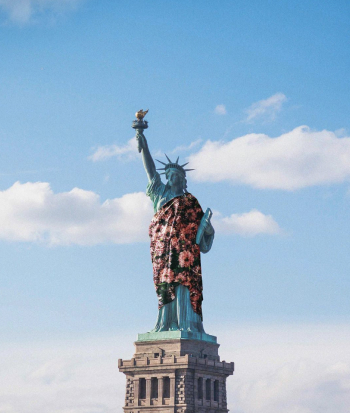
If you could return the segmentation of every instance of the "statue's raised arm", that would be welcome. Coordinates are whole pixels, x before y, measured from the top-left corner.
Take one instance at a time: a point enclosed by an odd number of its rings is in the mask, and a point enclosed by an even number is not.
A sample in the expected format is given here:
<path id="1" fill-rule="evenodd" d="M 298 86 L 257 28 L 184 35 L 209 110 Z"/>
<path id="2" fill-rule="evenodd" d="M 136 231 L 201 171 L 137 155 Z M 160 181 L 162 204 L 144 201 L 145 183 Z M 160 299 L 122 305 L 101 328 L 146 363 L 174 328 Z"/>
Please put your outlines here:
<path id="1" fill-rule="evenodd" d="M 145 169 L 148 177 L 149 182 L 151 182 L 155 175 L 156 171 L 155 163 L 154 162 L 149 150 L 147 141 L 142 131 L 137 130 L 136 134 L 136 138 L 138 142 L 138 149 L 139 153 L 141 153 L 144 166 Z"/>
<path id="2" fill-rule="evenodd" d="M 142 109 L 135 114 L 137 121 L 134 121 L 132 126 L 136 131 L 136 138 L 138 145 L 138 152 L 141 153 L 143 162 L 148 178 L 150 183 L 154 177 L 156 173 L 156 168 L 152 157 L 149 150 L 147 141 L 144 135 L 143 131 L 148 128 L 148 122 L 143 120 L 143 119 L 148 112 L 148 110 L 144 111 Z"/>

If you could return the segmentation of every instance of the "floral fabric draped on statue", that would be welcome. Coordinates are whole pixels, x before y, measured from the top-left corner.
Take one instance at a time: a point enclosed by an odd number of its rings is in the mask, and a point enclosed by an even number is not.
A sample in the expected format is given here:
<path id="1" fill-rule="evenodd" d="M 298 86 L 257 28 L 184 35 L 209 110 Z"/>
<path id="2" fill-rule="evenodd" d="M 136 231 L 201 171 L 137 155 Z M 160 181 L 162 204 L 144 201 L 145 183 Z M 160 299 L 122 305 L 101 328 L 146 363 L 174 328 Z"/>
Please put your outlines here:
<path id="1" fill-rule="evenodd" d="M 151 239 L 151 255 L 153 267 L 153 278 L 159 302 L 159 309 L 175 299 L 175 288 L 180 284 L 189 288 L 190 299 L 193 311 L 202 317 L 202 311 L 201 304 L 203 299 L 202 292 L 202 280 L 200 256 L 200 251 L 199 247 L 196 243 L 196 236 L 200 222 L 203 216 L 203 211 L 196 198 L 189 193 L 169 200 L 154 216 L 149 227 L 149 235 Z"/>

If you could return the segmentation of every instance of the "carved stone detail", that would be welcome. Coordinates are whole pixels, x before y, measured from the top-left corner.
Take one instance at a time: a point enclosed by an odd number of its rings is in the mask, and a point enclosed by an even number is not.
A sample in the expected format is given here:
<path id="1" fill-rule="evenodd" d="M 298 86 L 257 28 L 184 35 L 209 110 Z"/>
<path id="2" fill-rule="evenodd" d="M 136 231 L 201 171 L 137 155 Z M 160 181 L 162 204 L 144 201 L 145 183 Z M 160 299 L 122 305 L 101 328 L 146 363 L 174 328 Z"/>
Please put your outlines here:
<path id="1" fill-rule="evenodd" d="M 227 413 L 226 378 L 234 373 L 234 363 L 228 363 L 220 360 L 218 353 L 219 344 L 210 344 L 193 340 L 170 340 L 164 341 L 160 340 L 151 342 L 135 342 L 136 352 L 131 360 L 119 360 L 119 370 L 126 375 L 126 392 L 124 413 L 150 413 L 154 412 L 163 413 Z M 158 382 L 158 390 L 157 397 L 151 398 L 152 378 L 154 383 Z"/>
<path id="2" fill-rule="evenodd" d="M 132 377 L 127 377 L 126 390 L 125 402 L 125 406 L 133 406 L 134 404 L 134 382 Z"/>

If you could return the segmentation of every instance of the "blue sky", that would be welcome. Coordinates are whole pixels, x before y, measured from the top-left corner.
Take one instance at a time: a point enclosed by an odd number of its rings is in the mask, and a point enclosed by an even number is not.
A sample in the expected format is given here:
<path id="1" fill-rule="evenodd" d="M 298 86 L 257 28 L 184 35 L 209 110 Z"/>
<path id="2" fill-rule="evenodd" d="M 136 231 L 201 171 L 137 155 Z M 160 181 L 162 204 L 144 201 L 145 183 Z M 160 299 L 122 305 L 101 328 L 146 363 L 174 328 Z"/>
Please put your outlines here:
<path id="1" fill-rule="evenodd" d="M 252 360 L 262 350 L 253 346 L 264 336 L 263 325 L 279 343 L 278 332 L 298 331 L 290 349 L 299 349 L 305 332 L 317 330 L 313 343 L 317 345 L 318 329 L 330 329 L 334 337 L 349 330 L 349 288 L 350 126 L 349 121 L 350 5 L 345 1 L 330 2 L 322 1 L 190 1 L 0 0 L 0 233 L 2 342 L 10 348 L 15 343 L 25 352 L 34 346 L 39 353 L 43 341 L 53 349 L 58 341 L 107 340 L 115 357 L 131 357 L 134 336 L 151 328 L 155 322 L 157 302 L 153 286 L 147 232 L 153 209 L 144 194 L 147 181 L 133 138 L 132 121 L 136 110 L 149 108 L 147 138 L 154 157 L 163 160 L 164 154 L 187 161 L 197 170 L 188 175 L 188 188 L 199 200 L 203 208 L 213 209 L 216 237 L 212 251 L 203 258 L 204 296 L 204 325 L 209 334 L 229 333 L 252 350 Z M 0 395 L 0 412 L 29 413 L 39 408 L 34 404 L 15 405 L 8 393 Z M 249 406 L 238 396 L 239 378 L 230 379 L 237 404 L 229 406 L 234 413 L 264 412 L 263 407 Z M 89 405 L 82 394 L 80 404 L 87 408 L 81 411 L 73 401 L 57 408 L 57 412 L 110 412 L 108 402 L 97 408 Z M 320 413 L 316 406 L 301 402 L 286 413 Z M 334 366 L 350 364 L 343 353 L 343 335 L 333 349 L 340 355 Z M 33 371 L 52 365 L 49 352 L 46 360 L 38 360 Z M 339 387 L 348 374 L 336 368 Z M 309 360 L 312 352 L 300 353 L 300 358 Z M 250 331 L 254 331 L 254 345 L 249 346 Z M 110 337 L 120 337 L 116 348 Z M 252 375 L 245 379 L 250 385 L 256 379 Z M 331 412 L 325 404 L 321 412 Z"/>

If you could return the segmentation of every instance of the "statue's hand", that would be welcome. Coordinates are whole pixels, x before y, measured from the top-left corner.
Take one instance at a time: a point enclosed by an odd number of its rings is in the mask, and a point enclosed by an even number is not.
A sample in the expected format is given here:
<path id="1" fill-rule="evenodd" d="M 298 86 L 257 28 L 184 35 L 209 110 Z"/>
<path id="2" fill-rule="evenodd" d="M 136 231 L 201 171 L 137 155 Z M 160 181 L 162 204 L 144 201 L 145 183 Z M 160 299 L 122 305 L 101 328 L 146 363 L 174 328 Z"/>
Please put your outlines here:
<path id="1" fill-rule="evenodd" d="M 147 145 L 146 142 L 145 135 L 144 137 L 143 133 L 138 130 L 137 130 L 136 134 L 136 138 L 138 145 L 138 152 L 141 153 L 141 152 L 146 146 Z"/>

